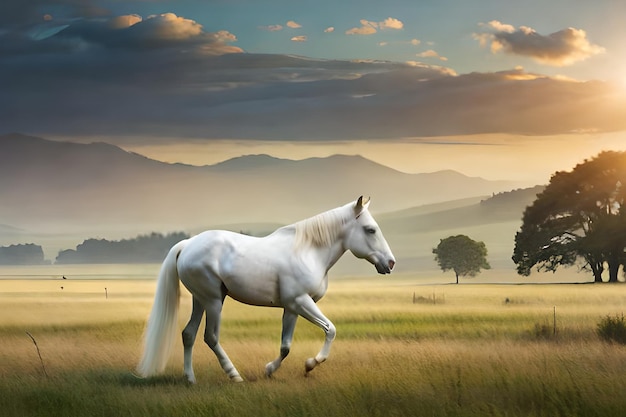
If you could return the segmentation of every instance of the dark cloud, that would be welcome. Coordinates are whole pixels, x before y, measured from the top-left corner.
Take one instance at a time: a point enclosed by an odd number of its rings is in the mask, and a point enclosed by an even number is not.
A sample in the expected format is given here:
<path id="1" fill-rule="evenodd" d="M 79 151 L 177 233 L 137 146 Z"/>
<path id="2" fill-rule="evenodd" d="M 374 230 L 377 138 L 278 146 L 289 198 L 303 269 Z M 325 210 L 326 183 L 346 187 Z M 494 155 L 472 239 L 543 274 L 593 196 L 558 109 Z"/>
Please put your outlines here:
<path id="1" fill-rule="evenodd" d="M 233 45 L 236 36 L 228 32 L 210 32 L 192 20 L 169 13 L 148 18 L 133 15 L 73 21 L 48 37 L 32 38 L 15 29 L 0 36 L 5 42 L 0 42 L 0 123 L 4 131 L 59 135 L 116 135 L 293 140 L 388 138 L 505 132 L 533 134 L 559 133 L 583 130 L 612 130 L 626 128 L 624 120 L 615 110 L 625 106 L 604 83 L 577 83 L 544 77 L 519 70 L 497 73 L 457 75 L 448 68 L 423 64 L 361 61 L 316 60 L 293 56 L 248 54 Z"/>
<path id="2" fill-rule="evenodd" d="M 489 45 L 493 54 L 502 51 L 512 54 L 530 57 L 539 62 L 554 66 L 566 66 L 604 52 L 604 48 L 593 44 L 588 40 L 586 32 L 582 29 L 568 28 L 546 35 L 541 35 L 531 28 L 524 26 L 517 28 L 494 20 L 486 24 L 480 24 L 484 31 L 473 36 L 484 46 Z"/>
<path id="3" fill-rule="evenodd" d="M 109 16 L 110 12 L 104 8 L 95 4 L 93 0 L 3 0 L 0 3 L 0 28 L 15 30 L 17 29 L 24 30 L 32 29 L 35 25 L 39 25 L 45 23 L 47 19 L 57 20 L 63 22 L 71 19 L 82 18 L 89 18 Z"/>

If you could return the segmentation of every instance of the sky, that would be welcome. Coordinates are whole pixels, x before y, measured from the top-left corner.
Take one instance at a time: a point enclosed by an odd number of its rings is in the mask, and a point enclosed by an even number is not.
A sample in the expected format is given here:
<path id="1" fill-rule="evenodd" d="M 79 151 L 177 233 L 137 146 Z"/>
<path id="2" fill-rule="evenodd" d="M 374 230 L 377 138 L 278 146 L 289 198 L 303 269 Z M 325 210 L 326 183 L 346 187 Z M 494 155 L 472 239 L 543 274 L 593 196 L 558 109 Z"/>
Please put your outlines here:
<path id="1" fill-rule="evenodd" d="M 295 159 L 339 153 L 358 154 L 406 172 L 430 172 L 442 169 L 455 169 L 468 175 L 546 183 L 555 170 L 567 169 L 605 149 L 626 150 L 626 50 L 622 43 L 626 36 L 626 1 L 532 0 L 522 2 L 502 0 L 272 1 L 240 0 L 4 0 L 0 7 L 0 133 L 19 132 L 53 139 L 87 142 L 101 140 L 168 162 L 208 164 L 244 154 L 261 153 Z"/>

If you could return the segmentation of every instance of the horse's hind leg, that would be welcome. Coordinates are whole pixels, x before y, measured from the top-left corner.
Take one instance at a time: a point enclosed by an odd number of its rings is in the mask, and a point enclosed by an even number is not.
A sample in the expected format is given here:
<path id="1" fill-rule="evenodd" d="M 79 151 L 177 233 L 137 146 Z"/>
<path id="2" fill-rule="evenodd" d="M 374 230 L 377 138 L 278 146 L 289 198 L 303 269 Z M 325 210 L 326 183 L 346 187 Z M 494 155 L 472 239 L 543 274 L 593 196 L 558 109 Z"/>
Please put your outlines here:
<path id="1" fill-rule="evenodd" d="M 221 299 L 217 298 L 211 299 L 204 304 L 206 313 L 206 325 L 204 339 L 207 344 L 214 352 L 222 368 L 232 381 L 239 382 L 244 381 L 219 343 L 219 332 L 220 328 L 221 314 L 224 298 L 223 296 Z"/>
<path id="2" fill-rule="evenodd" d="M 182 338 L 184 349 L 184 373 L 187 379 L 191 384 L 196 382 L 192 364 L 192 354 L 193 348 L 204 310 L 204 308 L 200 302 L 194 296 L 191 316 L 189 321 L 182 333 Z"/>

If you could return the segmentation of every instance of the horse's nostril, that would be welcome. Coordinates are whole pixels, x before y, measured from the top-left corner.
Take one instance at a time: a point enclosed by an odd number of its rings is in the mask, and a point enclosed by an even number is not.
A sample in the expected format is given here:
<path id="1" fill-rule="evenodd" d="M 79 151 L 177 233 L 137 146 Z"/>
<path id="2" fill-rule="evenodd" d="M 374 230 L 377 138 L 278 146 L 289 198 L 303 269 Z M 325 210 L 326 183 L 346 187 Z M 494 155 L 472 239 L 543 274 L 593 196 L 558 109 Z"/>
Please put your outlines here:
<path id="1" fill-rule="evenodd" d="M 393 260 L 389 260 L 389 263 L 388 263 L 390 271 L 391 269 L 392 271 L 395 265 L 395 261 Z"/>

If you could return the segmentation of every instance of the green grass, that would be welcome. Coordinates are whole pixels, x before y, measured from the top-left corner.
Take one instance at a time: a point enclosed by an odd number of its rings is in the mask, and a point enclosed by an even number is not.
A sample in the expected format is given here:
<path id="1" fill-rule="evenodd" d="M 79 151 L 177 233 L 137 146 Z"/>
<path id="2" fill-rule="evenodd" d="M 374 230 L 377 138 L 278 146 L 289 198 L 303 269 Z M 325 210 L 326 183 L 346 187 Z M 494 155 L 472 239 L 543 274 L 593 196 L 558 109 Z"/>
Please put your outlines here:
<path id="1" fill-rule="evenodd" d="M 191 387 L 182 378 L 182 347 L 179 340 L 164 376 L 140 380 L 132 374 L 141 352 L 141 334 L 151 303 L 154 282 L 120 281 L 106 283 L 112 295 L 106 300 L 100 292 L 104 282 L 83 281 L 64 293 L 45 282 L 0 281 L 0 414 L 6 416 L 187 416 L 191 415 L 262 416 L 623 416 L 626 400 L 622 393 L 626 380 L 626 346 L 603 342 L 596 332 L 601 318 L 621 314 L 626 296 L 620 285 L 499 285 L 417 286 L 409 277 L 395 280 L 349 280 L 332 282 L 329 293 L 319 306 L 337 325 L 338 335 L 328 361 L 304 377 L 304 360 L 320 350 L 323 332 L 303 320 L 299 321 L 291 354 L 272 379 L 264 378 L 263 366 L 278 354 L 281 310 L 257 308 L 227 301 L 222 324 L 222 344 L 247 381 L 238 385 L 229 381 L 206 346 L 198 342 L 194 355 L 197 384 Z M 189 311 L 189 296 L 182 297 L 180 324 L 182 329 Z M 36 337 L 48 376 L 44 376 L 36 350 L 26 331 Z M 435 293 L 439 304 L 413 303 L 413 292 L 425 299 Z M 557 313 L 557 335 L 552 335 L 554 306 Z"/>

